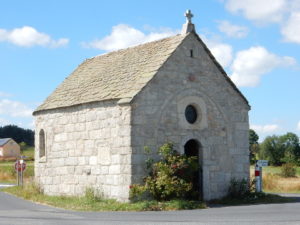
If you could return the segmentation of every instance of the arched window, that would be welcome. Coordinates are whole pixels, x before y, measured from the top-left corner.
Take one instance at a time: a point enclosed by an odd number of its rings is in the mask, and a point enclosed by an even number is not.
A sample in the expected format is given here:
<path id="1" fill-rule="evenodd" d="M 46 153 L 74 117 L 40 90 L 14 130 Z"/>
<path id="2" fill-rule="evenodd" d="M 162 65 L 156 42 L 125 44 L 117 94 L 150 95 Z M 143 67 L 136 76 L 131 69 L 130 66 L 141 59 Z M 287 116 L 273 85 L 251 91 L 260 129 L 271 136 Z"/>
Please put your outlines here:
<path id="1" fill-rule="evenodd" d="M 39 133 L 39 156 L 40 158 L 45 156 L 45 133 L 43 129 L 41 129 Z"/>

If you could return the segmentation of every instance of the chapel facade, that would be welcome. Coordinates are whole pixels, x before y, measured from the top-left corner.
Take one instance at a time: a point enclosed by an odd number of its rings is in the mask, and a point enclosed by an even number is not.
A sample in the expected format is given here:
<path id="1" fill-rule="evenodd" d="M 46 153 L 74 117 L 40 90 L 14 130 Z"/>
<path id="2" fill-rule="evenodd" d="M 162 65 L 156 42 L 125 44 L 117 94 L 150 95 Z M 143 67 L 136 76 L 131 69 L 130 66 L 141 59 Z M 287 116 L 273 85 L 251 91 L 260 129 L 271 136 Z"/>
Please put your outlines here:
<path id="1" fill-rule="evenodd" d="M 249 126 L 248 113 L 250 107 L 246 99 L 233 83 L 197 34 L 191 20 L 191 13 L 187 12 L 187 19 L 181 34 L 171 37 L 129 48 L 94 57 L 83 62 L 34 112 L 35 122 L 35 144 L 36 148 L 35 179 L 47 195 L 82 195 L 87 188 L 92 188 L 102 193 L 105 197 L 125 201 L 129 199 L 130 185 L 141 182 L 145 172 L 145 160 L 144 147 L 147 146 L 154 150 L 166 142 L 172 142 L 176 150 L 183 154 L 196 155 L 200 164 L 198 184 L 202 199 L 207 200 L 223 197 L 227 192 L 231 178 L 249 178 L 249 153 L 248 134 Z"/>

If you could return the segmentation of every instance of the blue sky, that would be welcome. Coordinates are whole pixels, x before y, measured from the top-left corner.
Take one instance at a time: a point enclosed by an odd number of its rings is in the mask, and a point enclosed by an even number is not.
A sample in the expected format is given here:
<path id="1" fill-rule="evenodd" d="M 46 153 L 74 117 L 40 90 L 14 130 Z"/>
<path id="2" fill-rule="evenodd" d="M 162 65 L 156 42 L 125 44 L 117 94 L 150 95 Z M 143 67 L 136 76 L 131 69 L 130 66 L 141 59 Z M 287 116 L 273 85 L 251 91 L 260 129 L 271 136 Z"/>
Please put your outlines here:
<path id="1" fill-rule="evenodd" d="M 180 32 L 181 27 L 185 20 L 183 15 L 186 9 L 191 9 L 194 15 L 193 19 L 197 32 L 223 66 L 227 73 L 247 98 L 252 106 L 250 113 L 250 125 L 261 137 L 260 142 L 267 135 L 295 132 L 300 136 L 300 94 L 299 90 L 300 78 L 300 0 L 207 0 L 203 1 L 195 0 L 178 1 L 174 0 L 153 1 L 98 1 L 94 0 L 76 1 L 72 0 L 24 1 L 2 0 L 0 11 L 0 74 L 1 78 L 0 97 L 0 125 L 14 124 L 27 128 L 33 128 L 32 111 L 85 59 L 110 51 L 173 35 Z"/>

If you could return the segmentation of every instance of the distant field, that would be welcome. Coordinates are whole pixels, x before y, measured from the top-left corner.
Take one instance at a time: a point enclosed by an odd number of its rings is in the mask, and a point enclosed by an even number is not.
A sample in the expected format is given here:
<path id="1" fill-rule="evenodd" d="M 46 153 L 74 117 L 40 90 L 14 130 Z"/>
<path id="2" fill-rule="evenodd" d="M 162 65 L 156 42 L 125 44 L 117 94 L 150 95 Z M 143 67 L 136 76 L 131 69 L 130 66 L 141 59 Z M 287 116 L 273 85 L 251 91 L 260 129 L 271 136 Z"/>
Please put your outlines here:
<path id="1" fill-rule="evenodd" d="M 296 167 L 296 177 L 286 178 L 285 178 L 280 175 L 281 173 L 281 167 L 267 166 L 269 167 L 263 167 L 263 189 L 265 192 L 282 193 L 300 193 L 300 167 Z M 250 172 L 252 179 L 254 176 L 254 166 L 250 166 Z"/>
<path id="2" fill-rule="evenodd" d="M 24 149 L 22 153 L 22 155 L 26 156 L 27 158 L 26 160 L 30 161 L 34 160 L 34 147 L 29 147 L 25 149 Z"/>

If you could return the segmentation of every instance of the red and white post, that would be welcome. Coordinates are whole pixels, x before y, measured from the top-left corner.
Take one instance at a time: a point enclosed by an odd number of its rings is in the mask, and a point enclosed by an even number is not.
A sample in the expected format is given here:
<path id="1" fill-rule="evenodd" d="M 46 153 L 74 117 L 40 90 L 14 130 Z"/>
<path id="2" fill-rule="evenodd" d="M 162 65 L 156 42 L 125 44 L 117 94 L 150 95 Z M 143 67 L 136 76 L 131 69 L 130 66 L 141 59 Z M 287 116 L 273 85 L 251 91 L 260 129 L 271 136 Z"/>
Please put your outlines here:
<path id="1" fill-rule="evenodd" d="M 262 192 L 262 167 L 260 166 L 256 163 L 255 166 L 255 180 L 256 188 L 256 192 Z"/>

